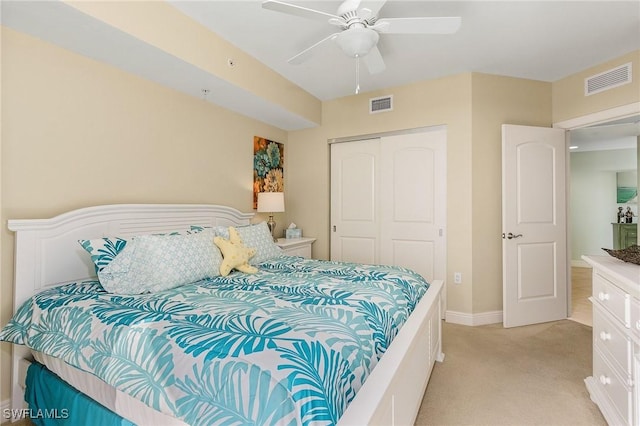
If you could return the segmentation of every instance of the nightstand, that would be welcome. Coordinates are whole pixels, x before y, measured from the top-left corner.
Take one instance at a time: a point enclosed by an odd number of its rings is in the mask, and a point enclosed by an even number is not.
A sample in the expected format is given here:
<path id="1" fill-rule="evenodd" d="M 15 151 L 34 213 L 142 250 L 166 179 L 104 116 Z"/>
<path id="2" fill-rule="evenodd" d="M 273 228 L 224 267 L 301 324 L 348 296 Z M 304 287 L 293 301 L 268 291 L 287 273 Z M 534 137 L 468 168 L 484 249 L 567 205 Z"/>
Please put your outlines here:
<path id="1" fill-rule="evenodd" d="M 311 258 L 311 245 L 317 238 L 302 237 L 300 238 L 292 238 L 288 239 L 284 238 L 279 238 L 276 243 L 279 247 L 283 250 L 284 254 L 292 256 L 301 256 L 307 258 Z"/>

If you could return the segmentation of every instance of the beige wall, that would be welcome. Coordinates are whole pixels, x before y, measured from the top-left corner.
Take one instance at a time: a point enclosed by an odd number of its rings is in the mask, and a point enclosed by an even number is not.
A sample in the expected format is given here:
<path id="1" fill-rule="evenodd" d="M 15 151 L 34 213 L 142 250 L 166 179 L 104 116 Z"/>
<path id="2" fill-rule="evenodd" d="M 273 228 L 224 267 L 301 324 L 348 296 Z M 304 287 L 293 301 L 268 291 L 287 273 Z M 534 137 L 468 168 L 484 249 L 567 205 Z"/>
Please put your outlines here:
<path id="1" fill-rule="evenodd" d="M 502 124 L 513 124 L 546 127 L 551 125 L 551 83 L 474 73 L 472 80 L 472 191 L 472 251 L 473 255 L 470 269 L 473 271 L 472 306 L 470 313 L 480 313 L 502 310 L 502 229 L 501 198 L 502 139 L 501 128 Z M 448 216 L 455 221 L 456 214 Z"/>
<path id="2" fill-rule="evenodd" d="M 556 123 L 612 108 L 640 102 L 640 49 L 628 54 L 554 82 L 552 86 L 553 98 L 553 122 Z M 584 96 L 584 79 L 622 65 L 632 62 L 632 82 L 615 88 L 588 96 Z"/>
<path id="3" fill-rule="evenodd" d="M 48 217 L 79 207 L 112 203 L 216 203 L 230 205 L 244 211 L 252 211 L 252 172 L 253 136 L 258 135 L 286 143 L 286 132 L 139 78 L 14 31 L 4 28 L 2 34 L 2 107 L 1 220 L 4 225 L 7 219 Z M 2 277 L 0 287 L 0 324 L 5 325 L 12 312 L 13 236 L 3 224 L 1 237 L 2 251 Z M 0 371 L 9 372 L 10 345 L 1 343 Z M 9 376 L 2 374 L 0 402 L 9 398 Z"/>
<path id="4" fill-rule="evenodd" d="M 321 117 L 321 105 L 320 101 L 268 67 L 185 15 L 167 2 L 103 0 L 104 1 L 64 1 L 68 5 L 78 9 L 82 12 L 117 29 L 176 57 L 234 85 L 257 95 L 313 122 L 320 123 Z M 233 59 L 235 64 L 233 68 L 228 66 L 228 59 Z"/>

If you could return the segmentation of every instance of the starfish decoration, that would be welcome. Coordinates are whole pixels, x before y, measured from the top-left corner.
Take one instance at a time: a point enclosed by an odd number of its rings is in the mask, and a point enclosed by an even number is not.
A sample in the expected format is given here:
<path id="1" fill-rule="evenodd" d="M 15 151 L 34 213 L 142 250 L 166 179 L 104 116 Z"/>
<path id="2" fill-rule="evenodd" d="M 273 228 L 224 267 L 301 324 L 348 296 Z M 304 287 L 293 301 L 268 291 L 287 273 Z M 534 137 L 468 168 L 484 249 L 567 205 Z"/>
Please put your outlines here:
<path id="1" fill-rule="evenodd" d="M 254 248 L 248 248 L 243 245 L 240 237 L 237 231 L 234 227 L 229 227 L 229 240 L 219 236 L 214 237 L 214 242 L 221 251 L 223 256 L 223 261 L 220 267 L 220 274 L 223 276 L 227 276 L 232 269 L 247 273 L 256 273 L 257 269 L 249 264 L 248 262 L 251 257 L 255 255 L 256 251 Z"/>

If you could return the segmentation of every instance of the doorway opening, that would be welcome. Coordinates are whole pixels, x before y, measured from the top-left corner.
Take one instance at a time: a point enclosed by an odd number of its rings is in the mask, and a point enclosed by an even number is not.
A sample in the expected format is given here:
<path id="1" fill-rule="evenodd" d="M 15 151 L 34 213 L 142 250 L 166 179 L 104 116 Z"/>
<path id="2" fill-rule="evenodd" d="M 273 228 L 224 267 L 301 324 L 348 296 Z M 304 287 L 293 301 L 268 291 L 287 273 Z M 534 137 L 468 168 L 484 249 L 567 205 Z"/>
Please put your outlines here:
<path id="1" fill-rule="evenodd" d="M 622 200 L 617 197 L 617 180 L 621 172 L 632 172 L 634 181 L 635 192 L 639 186 L 637 175 L 638 139 L 640 132 L 640 103 L 638 103 L 579 118 L 555 125 L 569 130 L 569 165 L 568 169 L 569 195 L 569 238 L 571 293 L 569 310 L 571 319 L 591 326 L 591 303 L 587 300 L 591 293 L 591 268 L 582 260 L 581 255 L 607 256 L 601 248 L 613 248 L 618 206 L 625 211 L 629 208 L 633 214 L 633 226 L 637 228 L 638 210 L 637 196 Z"/>

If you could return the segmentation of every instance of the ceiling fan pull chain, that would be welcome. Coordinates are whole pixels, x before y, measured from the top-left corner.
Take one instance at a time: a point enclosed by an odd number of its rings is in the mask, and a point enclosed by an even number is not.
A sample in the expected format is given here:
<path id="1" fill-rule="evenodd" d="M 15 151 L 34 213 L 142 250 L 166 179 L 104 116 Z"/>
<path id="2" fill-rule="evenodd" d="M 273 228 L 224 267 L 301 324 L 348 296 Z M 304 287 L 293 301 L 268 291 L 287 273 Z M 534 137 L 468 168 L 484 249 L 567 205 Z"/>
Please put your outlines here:
<path id="1" fill-rule="evenodd" d="M 355 94 L 359 94 L 360 89 L 359 80 L 359 71 L 360 57 L 356 55 L 356 87 Z"/>

